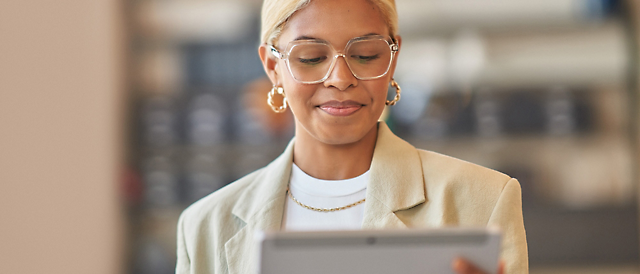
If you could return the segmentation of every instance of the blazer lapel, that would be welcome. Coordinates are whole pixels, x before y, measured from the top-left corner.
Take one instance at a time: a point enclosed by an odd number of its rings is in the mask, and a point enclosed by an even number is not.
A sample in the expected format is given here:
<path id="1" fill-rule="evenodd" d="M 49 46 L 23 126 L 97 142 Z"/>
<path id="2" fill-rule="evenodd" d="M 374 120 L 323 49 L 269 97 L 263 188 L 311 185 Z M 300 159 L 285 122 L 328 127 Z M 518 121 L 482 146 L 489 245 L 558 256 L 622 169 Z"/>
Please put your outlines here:
<path id="1" fill-rule="evenodd" d="M 421 161 L 416 148 L 393 134 L 384 122 L 379 123 L 377 140 L 372 162 L 370 180 L 367 187 L 363 229 L 402 228 L 408 227 L 396 216 L 395 212 L 411 208 L 422 203 L 426 202 L 425 188 Z"/>
<path id="2" fill-rule="evenodd" d="M 255 231 L 276 231 L 281 229 L 281 224 L 283 216 L 286 197 L 286 190 L 290 177 L 293 155 L 293 148 L 294 140 L 292 140 L 282 154 L 266 167 L 263 173 L 264 175 L 251 185 L 240 197 L 232 210 L 233 214 L 245 223 L 245 226 L 225 243 L 225 249 L 229 273 L 231 274 L 244 273 L 255 273 L 256 260 L 258 253 L 256 248 L 255 235 Z"/>

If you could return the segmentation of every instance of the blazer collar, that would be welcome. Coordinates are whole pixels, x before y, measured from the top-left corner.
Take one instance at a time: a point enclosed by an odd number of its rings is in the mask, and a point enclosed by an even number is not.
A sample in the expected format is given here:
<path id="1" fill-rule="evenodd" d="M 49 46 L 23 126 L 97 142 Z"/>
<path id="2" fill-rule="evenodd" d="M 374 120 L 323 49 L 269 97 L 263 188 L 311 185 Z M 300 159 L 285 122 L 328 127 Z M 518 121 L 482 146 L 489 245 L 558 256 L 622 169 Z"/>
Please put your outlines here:
<path id="1" fill-rule="evenodd" d="M 277 158 L 264 168 L 262 175 L 254 182 L 247 186 L 252 189 L 246 189 L 238 199 L 232 210 L 233 214 L 241 219 L 246 223 L 257 222 L 262 219 L 276 219 L 281 220 L 284 208 L 284 203 L 286 196 L 286 190 L 288 185 L 291 172 L 293 157 L 294 138 L 289 143 L 284 152 Z M 280 229 L 280 226 L 269 225 L 268 227 L 260 227 L 266 230 Z"/>
<path id="2" fill-rule="evenodd" d="M 380 122 L 378 126 L 378 136 L 370 169 L 371 173 L 366 195 L 365 212 L 363 223 L 363 229 L 402 228 L 407 226 L 395 215 L 396 211 L 408 209 L 420 204 L 426 202 L 425 187 L 421 161 L 417 149 L 405 141 L 394 135 L 384 122 Z"/>
<path id="3" fill-rule="evenodd" d="M 241 194 L 231 212 L 246 224 L 224 244 L 228 270 L 229 274 L 250 273 L 256 273 L 257 261 L 257 253 L 255 235 L 256 231 L 275 231 L 280 230 L 284 211 L 284 205 L 286 197 L 286 191 L 291 171 L 294 140 L 292 139 L 282 155 L 266 166 L 257 180 L 247 185 L 247 189 Z"/>

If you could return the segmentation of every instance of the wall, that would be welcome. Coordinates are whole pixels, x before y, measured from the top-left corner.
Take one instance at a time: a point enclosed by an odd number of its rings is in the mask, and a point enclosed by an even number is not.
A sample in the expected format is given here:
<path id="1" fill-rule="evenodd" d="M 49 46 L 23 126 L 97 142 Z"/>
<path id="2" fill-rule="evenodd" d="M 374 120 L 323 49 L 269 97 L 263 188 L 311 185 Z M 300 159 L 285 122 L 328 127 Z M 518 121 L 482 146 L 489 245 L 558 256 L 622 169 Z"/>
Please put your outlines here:
<path id="1" fill-rule="evenodd" d="M 107 0 L 94 0 L 28 1 L 0 1 L 0 273 L 118 273 L 122 271 L 123 223 L 118 194 L 118 180 L 123 138 L 121 119 L 123 113 L 122 62 L 119 3 Z"/>

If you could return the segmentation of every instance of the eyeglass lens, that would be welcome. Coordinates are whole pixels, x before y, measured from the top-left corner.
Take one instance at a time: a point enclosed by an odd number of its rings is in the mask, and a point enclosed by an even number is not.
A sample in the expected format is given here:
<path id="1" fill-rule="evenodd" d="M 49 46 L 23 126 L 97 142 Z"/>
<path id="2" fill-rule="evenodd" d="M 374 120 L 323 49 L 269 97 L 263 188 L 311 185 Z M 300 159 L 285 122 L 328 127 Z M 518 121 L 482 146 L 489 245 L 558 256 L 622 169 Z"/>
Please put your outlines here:
<path id="1" fill-rule="evenodd" d="M 388 70 L 391 60 L 391 50 L 388 43 L 383 40 L 365 40 L 352 42 L 345 51 L 345 59 L 354 76 L 360 79 L 369 79 L 378 77 L 384 75 Z M 306 82 L 312 82 L 322 80 L 328 73 L 334 60 L 335 53 L 329 45 L 322 43 L 311 42 L 295 45 L 292 47 L 288 56 L 289 66 L 292 74 L 296 80 Z"/>

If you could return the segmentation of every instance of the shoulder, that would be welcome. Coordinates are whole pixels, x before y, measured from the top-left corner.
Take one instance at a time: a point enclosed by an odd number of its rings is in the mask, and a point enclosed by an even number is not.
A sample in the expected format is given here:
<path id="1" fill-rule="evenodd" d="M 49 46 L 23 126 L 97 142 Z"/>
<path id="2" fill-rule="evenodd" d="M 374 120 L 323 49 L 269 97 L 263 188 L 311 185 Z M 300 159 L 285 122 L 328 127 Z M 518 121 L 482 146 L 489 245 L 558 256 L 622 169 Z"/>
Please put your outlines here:
<path id="1" fill-rule="evenodd" d="M 259 211 L 267 203 L 281 196 L 286 189 L 286 184 L 289 178 L 293 154 L 293 139 L 282 154 L 274 160 L 265 166 L 235 181 L 199 200 L 183 211 L 180 222 L 186 228 L 190 226 L 197 227 L 201 231 L 206 227 L 217 226 L 213 229 L 225 229 L 228 225 L 224 222 L 239 223 L 250 218 Z"/>
<path id="2" fill-rule="evenodd" d="M 444 218 L 444 223 L 475 225 L 486 225 L 498 205 L 499 201 L 504 194 L 515 200 L 520 200 L 519 194 L 520 186 L 516 179 L 495 170 L 452 157 L 430 151 L 417 150 L 422 162 L 423 174 L 427 198 L 433 204 L 437 204 L 440 209 Z M 519 191 L 509 191 L 515 188 Z"/>
<path id="3" fill-rule="evenodd" d="M 461 183 L 489 188 L 496 188 L 501 190 L 512 177 L 495 170 L 485 167 L 463 160 L 428 150 L 417 149 L 421 162 L 426 182 L 435 182 Z"/>
<path id="4" fill-rule="evenodd" d="M 386 168 L 393 167 L 392 171 L 403 173 L 409 172 L 411 173 L 418 172 L 418 165 L 421 165 L 425 184 L 429 185 L 450 184 L 459 183 L 474 186 L 496 187 L 502 188 L 511 177 L 497 171 L 485 167 L 452 157 L 431 151 L 419 149 L 406 141 L 393 134 L 386 124 L 380 122 L 378 137 L 378 141 L 374 155 L 374 161 L 382 162 L 381 167 Z"/>
<path id="5" fill-rule="evenodd" d="M 219 220 L 231 217 L 232 210 L 238 202 L 242 196 L 262 174 L 265 168 L 261 168 L 233 182 L 206 196 L 195 202 L 185 209 L 180 217 L 185 227 L 194 226 L 199 226 L 208 223 L 209 220 Z"/>

